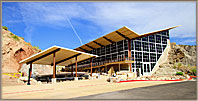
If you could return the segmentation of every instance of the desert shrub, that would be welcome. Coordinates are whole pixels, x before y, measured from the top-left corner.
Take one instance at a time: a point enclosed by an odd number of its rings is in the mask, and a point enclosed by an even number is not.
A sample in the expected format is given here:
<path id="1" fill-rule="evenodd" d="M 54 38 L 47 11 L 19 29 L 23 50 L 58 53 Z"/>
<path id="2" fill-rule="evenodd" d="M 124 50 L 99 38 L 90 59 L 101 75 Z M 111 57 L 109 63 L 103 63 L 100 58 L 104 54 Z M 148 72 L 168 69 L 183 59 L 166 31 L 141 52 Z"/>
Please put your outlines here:
<path id="1" fill-rule="evenodd" d="M 7 30 L 9 29 L 5 26 L 3 26 L 1 27 L 5 30 Z"/>
<path id="2" fill-rule="evenodd" d="M 183 75 L 183 72 L 177 72 L 176 75 Z"/>
<path id="3" fill-rule="evenodd" d="M 174 64 L 173 67 L 175 70 L 177 66 Z"/>
<path id="4" fill-rule="evenodd" d="M 11 31 L 10 34 L 10 35 L 14 35 Z"/>
<path id="5" fill-rule="evenodd" d="M 33 46 L 33 48 L 38 49 L 40 48 L 37 46 Z"/>
<path id="6" fill-rule="evenodd" d="M 179 63 L 177 65 L 178 67 L 182 67 L 180 66 L 183 64 Z"/>
<path id="7" fill-rule="evenodd" d="M 40 50 L 38 46 L 32 46 L 32 47 L 40 52 L 42 51 L 41 48 Z"/>
<path id="8" fill-rule="evenodd" d="M 197 68 L 191 70 L 191 71 L 193 75 L 196 75 L 196 69 Z"/>
<path id="9" fill-rule="evenodd" d="M 21 39 L 17 38 L 19 37 L 15 35 L 13 36 L 12 37 L 12 38 L 18 41 Z"/>
<path id="10" fill-rule="evenodd" d="M 22 38 L 21 36 L 20 38 L 24 40 L 23 36 Z"/>

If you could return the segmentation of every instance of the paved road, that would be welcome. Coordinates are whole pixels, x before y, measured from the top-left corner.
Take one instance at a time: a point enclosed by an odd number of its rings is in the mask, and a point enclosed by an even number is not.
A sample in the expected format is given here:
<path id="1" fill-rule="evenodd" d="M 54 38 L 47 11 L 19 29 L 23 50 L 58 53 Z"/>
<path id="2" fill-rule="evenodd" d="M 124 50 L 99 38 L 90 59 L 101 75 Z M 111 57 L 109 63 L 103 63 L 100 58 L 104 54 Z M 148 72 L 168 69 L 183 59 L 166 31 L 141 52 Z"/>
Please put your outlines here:
<path id="1" fill-rule="evenodd" d="M 96 99 L 148 99 L 152 100 L 153 99 L 157 99 L 162 100 L 160 99 L 167 100 L 190 100 L 197 99 L 196 94 L 196 81 L 186 81 L 184 82 L 180 82 L 169 84 L 158 85 L 156 86 L 144 87 L 131 89 L 119 91 L 107 93 L 93 95 L 81 97 L 73 98 L 71 99 L 89 99 L 87 100 Z"/>

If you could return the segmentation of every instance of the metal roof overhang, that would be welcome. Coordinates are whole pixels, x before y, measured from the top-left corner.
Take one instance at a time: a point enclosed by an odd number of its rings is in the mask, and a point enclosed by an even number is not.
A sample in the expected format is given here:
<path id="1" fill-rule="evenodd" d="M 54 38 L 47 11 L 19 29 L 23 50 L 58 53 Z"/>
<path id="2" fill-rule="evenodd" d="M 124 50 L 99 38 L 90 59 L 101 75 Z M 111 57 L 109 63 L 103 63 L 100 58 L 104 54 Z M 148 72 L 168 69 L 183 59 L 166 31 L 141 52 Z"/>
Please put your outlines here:
<path id="1" fill-rule="evenodd" d="M 89 51 L 93 49 L 108 45 L 112 43 L 120 41 L 126 39 L 126 38 L 130 39 L 140 36 L 137 33 L 131 30 L 125 26 L 117 30 L 103 36 L 90 42 L 79 47 L 74 50 L 83 51 Z"/>
<path id="2" fill-rule="evenodd" d="M 125 26 L 117 30 L 103 36 L 88 43 L 81 46 L 77 48 L 75 48 L 75 50 L 87 52 L 100 47 L 108 45 L 112 43 L 120 41 L 126 39 L 134 39 L 138 38 L 143 37 L 154 34 L 158 32 L 159 32 L 172 29 L 177 27 L 179 26 L 176 26 L 160 30 L 151 32 L 141 35 L 140 35 L 128 28 L 128 27 Z"/>
<path id="3" fill-rule="evenodd" d="M 151 35 L 153 35 L 160 32 L 168 30 L 181 26 L 182 25 L 178 25 L 178 26 L 171 27 L 160 30 L 155 31 L 143 34 L 136 38 L 138 38 L 145 37 Z"/>
<path id="4" fill-rule="evenodd" d="M 53 46 L 43 51 L 33 55 L 19 62 L 20 63 L 24 63 L 28 64 L 30 63 L 35 64 L 52 65 L 53 65 L 53 53 L 56 52 L 55 57 L 55 59 L 56 65 L 63 66 L 67 66 L 67 65 L 75 63 L 75 58 L 77 55 L 77 62 L 85 60 L 90 58 L 97 57 L 98 57 L 97 55 L 93 55 L 88 53 L 85 53 L 83 52 L 70 49 L 57 46 Z"/>

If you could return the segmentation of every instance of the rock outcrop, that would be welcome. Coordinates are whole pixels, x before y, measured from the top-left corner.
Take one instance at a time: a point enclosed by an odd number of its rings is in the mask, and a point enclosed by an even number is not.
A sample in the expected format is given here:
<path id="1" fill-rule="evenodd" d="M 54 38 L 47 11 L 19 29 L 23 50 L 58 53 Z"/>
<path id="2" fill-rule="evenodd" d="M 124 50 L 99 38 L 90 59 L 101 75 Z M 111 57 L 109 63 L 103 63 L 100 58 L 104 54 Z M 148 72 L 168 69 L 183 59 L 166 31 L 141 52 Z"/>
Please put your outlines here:
<path id="1" fill-rule="evenodd" d="M 2 73 L 16 73 L 21 72 L 27 75 L 27 71 L 29 68 L 29 66 L 25 64 L 21 64 L 18 62 L 28 57 L 41 51 L 41 50 L 35 47 L 33 47 L 30 43 L 23 41 L 25 40 L 21 37 L 17 36 L 11 32 L 7 30 L 2 29 Z M 52 68 L 51 66 L 39 65 L 33 65 L 33 70 L 34 70 L 39 74 L 47 74 L 52 73 Z M 5 77 L 4 75 L 3 77 Z M 8 77 L 7 75 L 6 77 Z"/>
<path id="2" fill-rule="evenodd" d="M 15 35 L 9 31 L 2 29 L 2 73 L 17 73 L 20 69 L 22 65 L 23 64 L 19 64 L 19 60 L 20 62 L 21 60 L 26 58 L 34 54 L 39 52 L 39 50 L 35 48 L 32 47 L 29 43 L 25 42 L 23 38 Z"/>
<path id="3" fill-rule="evenodd" d="M 196 75 L 195 70 L 196 72 L 196 46 L 184 45 L 176 45 L 176 43 L 171 43 L 171 49 L 168 54 L 168 58 L 167 61 L 166 61 L 162 64 L 160 64 L 159 69 L 152 75 L 155 76 L 172 76 L 176 74 L 178 72 L 183 72 L 185 76 L 186 74 L 191 75 Z"/>

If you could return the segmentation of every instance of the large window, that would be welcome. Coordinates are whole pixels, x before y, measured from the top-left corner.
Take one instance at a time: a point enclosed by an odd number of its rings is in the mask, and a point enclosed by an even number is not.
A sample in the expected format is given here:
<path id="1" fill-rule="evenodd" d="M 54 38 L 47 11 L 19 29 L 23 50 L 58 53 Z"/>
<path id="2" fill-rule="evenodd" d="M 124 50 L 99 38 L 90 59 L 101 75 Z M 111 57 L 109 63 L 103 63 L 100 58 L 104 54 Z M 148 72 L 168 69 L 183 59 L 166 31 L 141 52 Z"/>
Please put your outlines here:
<path id="1" fill-rule="evenodd" d="M 156 62 L 156 54 L 154 53 L 150 53 L 150 62 Z"/>
<path id="2" fill-rule="evenodd" d="M 161 36 L 160 35 L 156 35 L 156 43 L 161 43 Z"/>
<path id="3" fill-rule="evenodd" d="M 155 48 L 155 44 L 153 43 L 149 43 L 150 48 L 150 52 L 155 52 L 156 51 Z"/>
<path id="4" fill-rule="evenodd" d="M 101 55 L 105 55 L 105 47 L 102 47 L 101 50 Z"/>
<path id="5" fill-rule="evenodd" d="M 112 45 L 111 43 L 111 53 L 113 53 L 117 51 L 116 44 L 117 43 L 113 43 Z"/>
<path id="6" fill-rule="evenodd" d="M 145 51 L 149 52 L 149 44 L 146 42 L 142 42 L 143 47 L 143 51 Z"/>
<path id="7" fill-rule="evenodd" d="M 163 44 L 167 44 L 167 37 L 166 36 L 162 36 L 162 42 Z"/>
<path id="8" fill-rule="evenodd" d="M 118 42 L 117 43 L 118 52 L 123 51 L 123 41 L 120 41 Z"/>
<path id="9" fill-rule="evenodd" d="M 135 41 L 135 50 L 140 51 L 141 51 L 142 46 L 141 48 L 141 42 L 137 41 Z"/>
<path id="10" fill-rule="evenodd" d="M 134 50 L 134 42 L 135 41 L 131 40 L 131 50 Z"/>
<path id="11" fill-rule="evenodd" d="M 111 60 L 111 55 L 107 55 L 106 58 L 106 60 Z"/>
<path id="12" fill-rule="evenodd" d="M 107 45 L 106 48 L 106 54 L 110 54 L 110 45 Z"/>
<path id="13" fill-rule="evenodd" d="M 126 40 L 124 40 L 124 50 L 128 50 L 128 41 Z"/>
<path id="14" fill-rule="evenodd" d="M 105 61 L 105 56 L 102 56 L 101 59 L 101 61 Z"/>
<path id="15" fill-rule="evenodd" d="M 98 48 L 97 49 L 96 54 L 100 56 L 101 55 L 101 51 L 100 50 L 102 49 Z"/>
<path id="16" fill-rule="evenodd" d="M 115 54 L 112 54 L 112 60 L 116 60 L 117 58 L 117 53 L 113 53 Z"/>
<path id="17" fill-rule="evenodd" d="M 135 61 L 142 61 L 142 52 L 135 52 Z"/>
<path id="18" fill-rule="evenodd" d="M 157 53 L 162 53 L 162 49 L 161 44 L 156 44 Z"/>
<path id="19" fill-rule="evenodd" d="M 138 62 L 136 62 L 136 68 L 141 68 L 142 67 L 142 63 Z"/>
<path id="20" fill-rule="evenodd" d="M 133 61 L 134 59 L 134 51 L 131 51 L 131 57 Z"/>
<path id="21" fill-rule="evenodd" d="M 148 37 L 144 37 L 143 36 L 142 41 L 144 41 L 148 42 Z"/>
<path id="22" fill-rule="evenodd" d="M 125 51 L 125 57 L 128 58 L 128 51 Z"/>
<path id="23" fill-rule="evenodd" d="M 149 53 L 145 53 L 144 51 L 143 56 L 143 62 L 149 62 Z"/>
<path id="24" fill-rule="evenodd" d="M 161 35 L 166 36 L 166 31 L 164 31 L 159 33 L 161 33 Z"/>
<path id="25" fill-rule="evenodd" d="M 155 36 L 154 35 L 150 35 L 149 38 L 149 42 L 155 42 Z"/>

